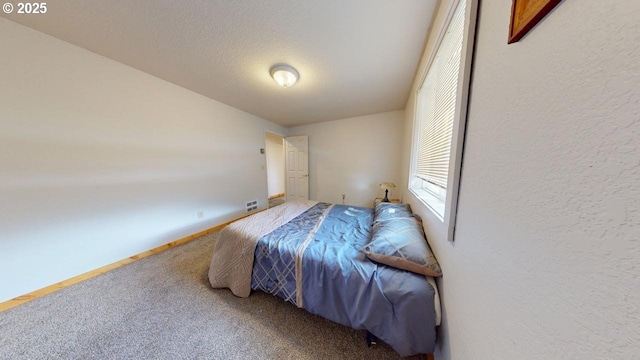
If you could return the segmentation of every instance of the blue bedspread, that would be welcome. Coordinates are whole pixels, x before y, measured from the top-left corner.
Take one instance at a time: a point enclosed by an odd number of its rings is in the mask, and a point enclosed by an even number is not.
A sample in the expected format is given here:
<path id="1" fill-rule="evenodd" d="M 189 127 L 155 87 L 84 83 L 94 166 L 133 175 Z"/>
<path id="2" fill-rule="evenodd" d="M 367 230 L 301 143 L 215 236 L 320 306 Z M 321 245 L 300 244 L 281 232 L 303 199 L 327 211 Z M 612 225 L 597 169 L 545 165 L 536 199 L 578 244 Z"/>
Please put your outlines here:
<path id="1" fill-rule="evenodd" d="M 271 293 L 312 313 L 358 330 L 367 330 L 391 346 L 402 356 L 424 353 L 432 353 L 435 347 L 435 329 L 434 290 L 424 276 L 372 262 L 360 251 L 369 240 L 374 209 L 318 203 L 302 214 L 260 239 L 256 248 L 252 279 L 252 289 Z"/>

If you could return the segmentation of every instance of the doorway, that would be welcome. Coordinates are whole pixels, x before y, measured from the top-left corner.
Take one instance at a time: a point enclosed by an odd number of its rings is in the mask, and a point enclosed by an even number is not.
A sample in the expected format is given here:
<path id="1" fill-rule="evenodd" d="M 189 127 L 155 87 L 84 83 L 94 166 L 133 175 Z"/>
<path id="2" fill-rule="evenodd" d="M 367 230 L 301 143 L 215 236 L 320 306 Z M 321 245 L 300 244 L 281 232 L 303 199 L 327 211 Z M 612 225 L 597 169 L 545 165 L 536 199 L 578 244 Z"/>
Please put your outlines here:
<path id="1" fill-rule="evenodd" d="M 268 171 L 266 171 L 269 208 L 279 205 L 285 202 L 286 197 L 285 180 L 285 162 L 284 137 L 280 135 L 269 132 L 265 132 L 266 166 Z"/>

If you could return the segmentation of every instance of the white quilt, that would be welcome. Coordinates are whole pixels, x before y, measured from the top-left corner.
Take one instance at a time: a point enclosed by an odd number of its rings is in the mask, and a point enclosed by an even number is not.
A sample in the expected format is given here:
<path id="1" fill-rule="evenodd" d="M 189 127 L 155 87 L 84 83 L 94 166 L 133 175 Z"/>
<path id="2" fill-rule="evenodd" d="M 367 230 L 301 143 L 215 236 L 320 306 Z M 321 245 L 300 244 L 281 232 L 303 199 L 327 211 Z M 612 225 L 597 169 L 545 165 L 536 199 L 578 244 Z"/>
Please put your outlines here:
<path id="1" fill-rule="evenodd" d="M 289 202 L 236 221 L 221 230 L 213 254 L 208 275 L 212 288 L 229 288 L 237 297 L 248 297 L 251 291 L 251 280 L 255 249 L 259 239 L 302 213 L 317 203 L 317 201 Z"/>

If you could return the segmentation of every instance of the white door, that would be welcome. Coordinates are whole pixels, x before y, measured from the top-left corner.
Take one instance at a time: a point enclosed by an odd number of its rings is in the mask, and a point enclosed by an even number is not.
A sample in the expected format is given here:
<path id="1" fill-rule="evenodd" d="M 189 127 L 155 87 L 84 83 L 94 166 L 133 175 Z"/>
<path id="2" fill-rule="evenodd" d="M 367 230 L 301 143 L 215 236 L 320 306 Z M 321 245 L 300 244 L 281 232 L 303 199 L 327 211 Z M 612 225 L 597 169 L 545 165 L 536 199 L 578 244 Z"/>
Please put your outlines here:
<path id="1" fill-rule="evenodd" d="M 286 195 L 287 201 L 296 200 L 309 200 L 309 194 L 308 151 L 308 136 L 305 135 L 301 136 L 285 137 L 286 171 Z"/>

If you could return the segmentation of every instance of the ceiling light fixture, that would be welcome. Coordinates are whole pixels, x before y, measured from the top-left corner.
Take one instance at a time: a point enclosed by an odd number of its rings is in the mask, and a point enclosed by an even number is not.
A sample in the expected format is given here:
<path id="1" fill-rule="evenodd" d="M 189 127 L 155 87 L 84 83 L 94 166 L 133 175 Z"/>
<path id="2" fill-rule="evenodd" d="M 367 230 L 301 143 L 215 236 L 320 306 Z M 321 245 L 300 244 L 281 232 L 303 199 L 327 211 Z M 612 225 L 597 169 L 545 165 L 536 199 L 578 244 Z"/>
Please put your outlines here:
<path id="1" fill-rule="evenodd" d="M 289 65 L 283 64 L 279 64 L 271 67 L 270 72 L 271 76 L 277 83 L 286 88 L 291 86 L 295 84 L 299 78 L 299 75 L 296 69 Z"/>

